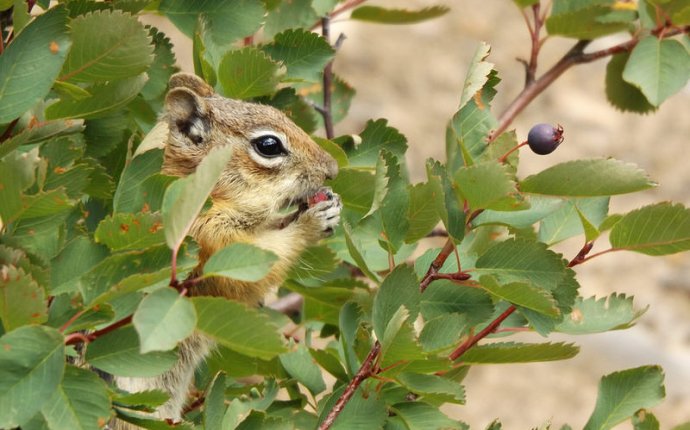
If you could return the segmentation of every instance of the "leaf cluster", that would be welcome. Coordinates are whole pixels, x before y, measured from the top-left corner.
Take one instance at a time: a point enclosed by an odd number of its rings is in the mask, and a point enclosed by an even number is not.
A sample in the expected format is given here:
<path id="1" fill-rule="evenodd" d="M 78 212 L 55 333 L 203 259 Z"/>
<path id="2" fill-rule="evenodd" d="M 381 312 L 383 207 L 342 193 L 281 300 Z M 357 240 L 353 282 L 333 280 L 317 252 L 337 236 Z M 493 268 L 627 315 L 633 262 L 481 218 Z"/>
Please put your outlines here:
<path id="1" fill-rule="evenodd" d="M 519 138 L 513 130 L 488 138 L 499 122 L 490 109 L 500 78 L 487 59 L 489 46 L 481 43 L 470 65 L 458 109 L 447 125 L 445 161 L 427 160 L 425 182 L 410 184 L 405 155 L 409 142 L 384 119 L 370 119 L 357 134 L 315 140 L 339 162 L 340 174 L 327 184 L 343 198 L 342 224 L 331 238 L 306 248 L 278 291 L 280 298 L 296 292 L 304 299 L 298 313 L 290 318 L 269 308 L 254 308 L 218 297 L 188 297 L 196 284 L 219 276 L 249 283 L 266 277 L 278 256 L 250 244 L 233 243 L 215 254 L 201 268 L 197 245 L 188 236 L 193 220 L 209 206 L 209 195 L 232 155 L 228 149 L 214 149 L 193 174 L 181 179 L 160 174 L 164 151 L 156 148 L 166 133 L 157 123 L 170 77 L 177 69 L 172 44 L 164 33 L 137 20 L 142 13 L 161 13 L 192 40 L 194 69 L 222 96 L 274 105 L 311 134 L 323 123 L 323 71 L 337 53 L 329 40 L 311 31 L 325 14 L 335 15 L 343 5 L 331 0 L 251 1 L 141 0 L 36 2 L 45 11 L 32 18 L 13 2 L 0 2 L 14 17 L 13 37 L 0 56 L 0 233 L 0 428 L 97 429 L 116 418 L 150 429 L 173 428 L 147 414 L 166 402 L 169 394 L 159 391 L 129 393 L 99 378 L 96 371 L 122 377 L 156 377 L 172 369 L 179 357 L 179 345 L 195 333 L 217 344 L 217 350 L 197 372 L 193 400 L 179 428 L 231 429 L 266 428 L 314 428 L 325 422 L 337 401 L 350 390 L 355 391 L 331 428 L 354 429 L 468 428 L 440 411 L 440 405 L 465 403 L 464 378 L 472 365 L 571 359 L 578 351 L 576 344 L 485 339 L 518 332 L 585 334 L 628 328 L 641 316 L 631 297 L 615 294 L 605 298 L 581 298 L 573 266 L 588 260 L 592 244 L 609 231 L 607 252 L 625 250 L 655 256 L 690 250 L 690 210 L 678 204 L 655 203 L 624 214 L 609 214 L 610 198 L 656 186 L 639 167 L 610 158 L 564 162 L 524 178 L 517 175 Z M 555 2 L 546 24 L 550 34 L 589 39 L 636 27 L 645 35 L 630 53 L 613 56 L 607 72 L 607 92 L 614 105 L 634 111 L 652 110 L 686 83 L 689 72 L 687 44 L 655 34 L 654 14 L 663 13 L 676 25 L 687 25 L 688 9 L 673 2 L 641 0 L 637 11 L 618 10 L 614 1 Z M 662 370 L 648 366 L 604 376 L 587 429 L 607 429 L 632 416 L 636 428 L 659 428 L 647 411 L 664 397 Z M 366 5 L 353 9 L 352 20 L 390 24 L 408 24 L 442 16 L 447 8 L 389 9 Z M 355 90 L 339 76 L 332 76 L 330 113 L 336 124 L 346 116 Z M 586 244 L 580 256 L 570 259 L 554 250 L 552 245 L 576 237 Z M 377 351 L 370 377 L 351 387 L 371 351 Z M 448 243 L 426 246 L 425 238 L 440 230 Z M 535 2 L 515 0 L 521 8 Z"/>

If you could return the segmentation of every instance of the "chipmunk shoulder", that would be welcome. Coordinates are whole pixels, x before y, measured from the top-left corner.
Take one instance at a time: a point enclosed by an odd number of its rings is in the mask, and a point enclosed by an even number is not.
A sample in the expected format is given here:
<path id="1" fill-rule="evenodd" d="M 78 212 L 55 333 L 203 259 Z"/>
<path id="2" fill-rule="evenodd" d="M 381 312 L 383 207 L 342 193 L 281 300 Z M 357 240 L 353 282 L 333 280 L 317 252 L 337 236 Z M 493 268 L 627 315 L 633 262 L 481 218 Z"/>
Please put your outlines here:
<path id="1" fill-rule="evenodd" d="M 213 253 L 232 243 L 249 243 L 275 253 L 279 258 L 267 276 L 258 282 L 242 282 L 225 278 L 209 278 L 188 291 L 190 295 L 220 296 L 256 306 L 271 287 L 278 286 L 304 249 L 330 234 L 339 222 L 342 205 L 339 197 L 323 186 L 325 180 L 334 178 L 339 170 L 336 161 L 285 115 L 274 107 L 225 98 L 216 94 L 213 88 L 195 75 L 179 73 L 171 77 L 162 120 L 167 125 L 168 133 L 164 150 L 163 173 L 176 176 L 186 176 L 192 173 L 212 148 L 222 145 L 231 146 L 232 156 L 211 194 L 212 206 L 199 216 L 189 233 L 200 246 L 200 264 L 192 275 L 200 272 L 204 264 Z M 180 345 L 178 363 L 168 372 L 156 378 L 115 378 L 119 387 L 132 392 L 159 388 L 170 394 L 171 399 L 156 412 L 159 417 L 180 421 L 195 369 L 213 347 L 213 342 L 199 334 L 194 334 Z M 306 201 L 318 192 L 326 193 L 329 198 L 310 205 Z M 118 429 L 134 428 L 120 421 L 114 426 Z"/>

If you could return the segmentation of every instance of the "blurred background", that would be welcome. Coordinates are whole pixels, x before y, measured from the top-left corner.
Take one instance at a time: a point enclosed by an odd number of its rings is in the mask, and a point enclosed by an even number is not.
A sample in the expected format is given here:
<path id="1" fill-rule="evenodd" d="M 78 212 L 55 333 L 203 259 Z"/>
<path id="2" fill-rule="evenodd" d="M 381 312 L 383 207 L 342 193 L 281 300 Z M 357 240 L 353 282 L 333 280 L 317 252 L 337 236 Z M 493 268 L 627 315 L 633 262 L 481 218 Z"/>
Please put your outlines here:
<path id="1" fill-rule="evenodd" d="M 579 356 L 567 361 L 538 364 L 475 366 L 466 379 L 467 405 L 445 408 L 445 412 L 480 430 L 499 417 L 507 429 L 529 429 L 550 420 L 555 429 L 566 423 L 581 429 L 594 407 L 598 381 L 603 374 L 645 364 L 659 364 L 665 369 L 667 400 L 653 410 L 664 429 L 690 420 L 690 252 L 663 258 L 653 258 L 631 253 L 611 253 L 576 267 L 583 297 L 603 296 L 616 292 L 634 296 L 638 308 L 650 307 L 633 329 L 589 336 L 558 336 L 551 339 L 575 342 L 582 347 Z M 333 38 L 343 32 L 347 37 L 338 54 L 333 70 L 357 90 L 348 119 L 336 126 L 336 135 L 360 132 L 369 118 L 385 118 L 409 138 L 408 163 L 413 181 L 424 181 L 424 160 L 429 157 L 444 159 L 445 126 L 457 108 L 466 70 L 479 41 L 486 41 L 493 47 L 488 61 L 494 63 L 502 80 L 492 107 L 498 116 L 524 85 L 524 68 L 515 58 L 529 56 L 529 36 L 519 10 L 508 0 L 375 0 L 369 4 L 410 9 L 445 3 L 452 11 L 445 16 L 422 24 L 398 26 L 370 24 L 339 18 L 332 23 Z M 636 163 L 660 184 L 656 189 L 611 199 L 611 212 L 623 212 L 653 202 L 668 200 L 690 205 L 690 138 L 690 87 L 663 103 L 658 112 L 644 116 L 619 112 L 609 105 L 604 92 L 605 60 L 572 67 L 518 116 L 512 126 L 523 141 L 530 127 L 538 122 L 559 123 L 565 128 L 565 143 L 550 156 L 539 156 L 524 150 L 520 162 L 520 178 L 535 173 L 555 163 L 579 158 L 610 157 Z M 538 75 L 555 63 L 575 41 L 557 37 L 548 39 L 541 54 Z M 191 47 L 188 40 L 173 37 L 181 69 L 191 71 Z M 571 258 L 582 247 L 581 237 L 558 245 L 556 250 Z M 627 39 L 625 35 L 609 37 L 588 49 L 598 49 Z M 538 334 L 524 334 L 525 341 L 541 341 Z M 609 243 L 603 237 L 593 252 Z M 618 428 L 631 428 L 627 422 Z"/>

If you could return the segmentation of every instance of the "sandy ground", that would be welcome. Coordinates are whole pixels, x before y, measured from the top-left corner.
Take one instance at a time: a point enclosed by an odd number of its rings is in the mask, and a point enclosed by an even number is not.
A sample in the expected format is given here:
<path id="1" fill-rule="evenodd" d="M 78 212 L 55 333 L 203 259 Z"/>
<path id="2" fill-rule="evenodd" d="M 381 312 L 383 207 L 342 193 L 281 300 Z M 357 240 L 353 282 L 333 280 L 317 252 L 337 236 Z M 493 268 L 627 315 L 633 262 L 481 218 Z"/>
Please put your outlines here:
<path id="1" fill-rule="evenodd" d="M 565 423 L 581 429 L 594 406 L 599 377 L 612 371 L 648 364 L 661 364 L 666 372 L 667 400 L 653 410 L 665 429 L 690 420 L 690 253 L 657 258 L 628 254 L 609 254 L 577 268 L 583 296 L 603 296 L 615 291 L 635 296 L 639 307 L 651 306 L 638 325 L 630 330 L 576 338 L 561 336 L 554 339 L 573 341 L 582 346 L 581 353 L 572 360 L 553 363 L 475 367 L 466 380 L 467 404 L 461 407 L 447 407 L 443 410 L 480 430 L 499 416 L 506 429 L 529 429 L 550 420 L 556 429 Z M 524 81 L 523 68 L 514 58 L 528 56 L 529 40 L 521 15 L 509 0 L 407 0 L 403 1 L 379 0 L 374 4 L 409 8 L 446 3 L 453 11 L 440 19 L 412 26 L 386 26 L 337 20 L 331 32 L 348 36 L 338 55 L 334 70 L 358 90 L 347 121 L 336 126 L 337 134 L 357 133 L 369 118 L 387 118 L 391 125 L 401 130 L 409 139 L 408 163 L 415 181 L 423 180 L 424 161 L 428 156 L 443 160 L 445 125 L 456 109 L 468 64 L 480 39 L 493 45 L 491 57 L 502 79 L 494 105 L 497 114 L 519 93 Z M 685 156 L 690 139 L 690 89 L 666 101 L 657 113 L 646 116 L 619 113 L 607 103 L 604 93 L 605 61 L 572 68 L 517 118 L 513 125 L 522 139 L 535 122 L 561 123 L 566 131 L 566 143 L 548 158 L 522 153 L 520 171 L 522 177 L 559 162 L 573 159 L 609 156 L 639 164 L 661 185 L 656 189 L 612 199 L 612 211 L 620 212 L 658 201 L 670 200 L 690 205 L 690 170 Z M 545 44 L 540 70 L 547 70 L 574 42 L 555 37 Z M 558 245 L 564 255 L 573 256 L 581 245 L 577 240 Z M 178 44 L 178 59 L 190 58 L 189 46 L 182 42 Z M 594 46 L 602 47 L 621 39 L 612 37 Z M 525 335 L 526 340 L 541 341 L 538 335 Z M 181 64 L 188 71 L 192 65 Z"/>

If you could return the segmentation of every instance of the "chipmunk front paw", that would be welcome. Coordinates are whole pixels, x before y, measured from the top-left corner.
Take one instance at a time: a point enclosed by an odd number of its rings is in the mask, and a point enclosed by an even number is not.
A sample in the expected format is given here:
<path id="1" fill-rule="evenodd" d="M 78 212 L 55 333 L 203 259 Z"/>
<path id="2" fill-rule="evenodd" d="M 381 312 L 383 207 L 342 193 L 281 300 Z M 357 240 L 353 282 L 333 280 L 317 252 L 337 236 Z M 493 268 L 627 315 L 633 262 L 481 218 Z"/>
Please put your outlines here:
<path id="1" fill-rule="evenodd" d="M 308 208 L 304 213 L 304 215 L 311 217 L 318 223 L 320 232 L 321 231 L 326 235 L 332 235 L 334 228 L 340 223 L 340 215 L 343 205 L 340 196 L 332 191 L 331 187 L 322 187 L 312 196 L 308 200 Z"/>

